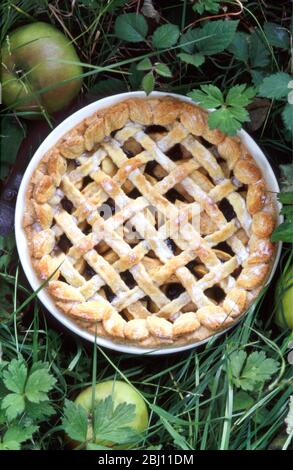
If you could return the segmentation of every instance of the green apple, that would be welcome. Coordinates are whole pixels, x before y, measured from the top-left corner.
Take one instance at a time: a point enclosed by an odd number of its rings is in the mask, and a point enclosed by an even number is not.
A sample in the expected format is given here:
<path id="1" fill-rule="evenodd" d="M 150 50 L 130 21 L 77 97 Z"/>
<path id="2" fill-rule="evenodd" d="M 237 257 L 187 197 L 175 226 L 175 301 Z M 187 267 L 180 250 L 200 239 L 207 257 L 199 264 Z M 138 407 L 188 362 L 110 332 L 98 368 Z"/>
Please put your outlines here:
<path id="1" fill-rule="evenodd" d="M 287 329 L 293 330 L 293 265 L 287 269 L 286 273 L 282 275 L 277 284 L 275 293 L 275 297 L 276 311 L 275 320 L 276 324 L 282 328 Z"/>
<path id="2" fill-rule="evenodd" d="M 148 425 L 148 411 L 145 402 L 139 393 L 132 387 L 128 384 L 122 381 L 113 381 L 109 380 L 98 384 L 95 387 L 95 401 L 96 403 L 107 398 L 108 396 L 112 397 L 114 409 L 117 406 L 122 403 L 132 404 L 135 405 L 135 415 L 133 420 L 126 425 L 138 433 L 143 433 L 146 429 Z M 91 385 L 80 393 L 75 400 L 75 403 L 79 405 L 85 409 L 89 417 L 90 417 L 92 410 L 92 395 L 93 391 Z M 89 418 L 88 435 L 88 439 L 92 439 L 93 433 Z M 115 447 L 116 448 L 128 448 L 132 446 L 125 444 L 123 446 Z M 113 443 L 107 443 L 108 446 L 113 446 Z M 95 443 L 102 444 L 98 439 Z"/>
<path id="3" fill-rule="evenodd" d="M 36 22 L 21 27 L 10 33 L 5 38 L 1 49 L 2 61 L 2 99 L 4 104 L 18 111 L 39 111 L 43 108 L 49 113 L 60 110 L 70 103 L 80 90 L 82 83 L 81 75 L 82 71 L 77 54 L 70 40 L 57 29 L 51 25 L 43 22 Z M 58 86 L 57 84 L 65 80 L 71 80 Z M 53 87 L 46 91 L 37 93 L 48 87 Z M 69 64 L 61 61 L 76 62 Z"/>

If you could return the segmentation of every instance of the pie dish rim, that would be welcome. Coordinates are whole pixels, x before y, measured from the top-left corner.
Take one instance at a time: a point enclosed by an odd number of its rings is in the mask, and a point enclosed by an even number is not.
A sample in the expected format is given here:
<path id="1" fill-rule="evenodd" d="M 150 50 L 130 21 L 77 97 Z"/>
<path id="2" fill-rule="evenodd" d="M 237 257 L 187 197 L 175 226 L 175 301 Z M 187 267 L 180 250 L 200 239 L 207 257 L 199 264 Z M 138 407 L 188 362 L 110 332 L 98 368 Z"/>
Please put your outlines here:
<path id="1" fill-rule="evenodd" d="M 26 234 L 22 224 L 23 215 L 26 201 L 25 194 L 33 173 L 46 152 L 55 145 L 60 138 L 83 120 L 100 109 L 107 108 L 127 99 L 136 98 L 147 98 L 144 92 L 128 92 L 100 99 L 82 108 L 71 115 L 61 123 L 48 135 L 35 152 L 24 174 L 19 190 L 16 204 L 15 219 L 15 228 L 16 242 L 20 260 L 27 278 L 31 286 L 35 290 L 39 288 L 42 282 L 38 277 L 32 265 Z M 214 338 L 226 332 L 237 324 L 247 313 L 248 309 L 232 325 L 209 337 L 195 343 L 175 346 L 162 345 L 157 348 L 147 348 L 125 343 L 119 343 L 108 337 L 96 337 L 96 343 L 113 350 L 134 354 L 168 354 L 182 351 L 199 346 Z M 260 148 L 247 132 L 241 129 L 238 134 L 262 171 L 263 176 L 269 189 L 275 192 L 279 191 L 278 183 L 270 164 Z M 85 339 L 94 342 L 95 338 L 94 334 L 80 327 L 65 314 L 61 312 L 48 292 L 43 288 L 37 295 L 48 311 L 59 321 L 71 331 Z M 193 103 L 191 99 L 183 95 L 161 92 L 153 92 L 149 97 L 173 97 L 184 102 Z M 270 274 L 264 286 L 268 284 L 273 276 L 279 260 L 281 248 L 281 243 L 277 243 L 274 260 L 271 267 Z M 277 222 L 281 222 L 282 218 L 278 213 L 278 204 L 276 214 Z"/>

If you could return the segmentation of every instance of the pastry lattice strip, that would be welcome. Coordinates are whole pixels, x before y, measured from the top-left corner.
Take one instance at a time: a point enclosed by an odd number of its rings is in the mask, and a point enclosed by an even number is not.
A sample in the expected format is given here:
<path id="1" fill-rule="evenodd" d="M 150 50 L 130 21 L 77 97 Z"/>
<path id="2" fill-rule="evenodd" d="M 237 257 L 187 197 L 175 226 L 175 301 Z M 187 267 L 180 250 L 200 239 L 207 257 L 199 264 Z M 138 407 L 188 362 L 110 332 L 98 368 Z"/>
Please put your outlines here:
<path id="1" fill-rule="evenodd" d="M 227 222 L 224 216 L 215 203 L 225 197 L 227 197 L 241 223 L 245 218 L 247 228 L 252 221 L 247 211 L 242 197 L 234 191 L 234 187 L 230 181 L 224 179 L 221 168 L 212 154 L 202 146 L 201 152 L 206 152 L 206 160 L 212 161 L 207 168 L 213 167 L 218 170 L 213 174 L 223 180 L 207 194 L 197 185 L 194 179 L 190 181 L 195 172 L 183 179 L 180 183 L 188 193 L 192 196 L 194 200 L 202 204 L 205 210 L 220 229 L 226 226 Z M 165 152 L 175 145 L 182 142 L 188 134 L 185 128 L 180 124 L 175 124 L 172 130 L 164 137 L 156 143 L 141 130 L 137 131 L 137 126 L 129 127 L 117 132 L 115 137 L 121 143 L 117 145 L 117 150 L 120 150 L 120 146 L 130 136 L 134 137 L 140 144 L 150 152 L 155 160 L 169 173 L 173 171 L 177 166 L 174 162 L 163 153 L 162 148 Z M 241 241 L 236 236 L 232 235 L 225 240 L 237 255 L 242 263 L 248 256 L 247 251 Z M 105 145 L 106 150 L 111 153 L 115 145 Z M 194 141 L 196 141 L 195 137 L 188 136 Z M 116 158 L 115 164 L 119 165 L 119 161 Z M 116 156 L 112 154 L 112 158 Z M 193 155 L 195 159 L 197 155 Z"/>
<path id="2" fill-rule="evenodd" d="M 209 161 L 209 165 L 205 164 L 206 169 L 215 168 L 212 172 L 215 178 L 223 179 L 208 195 L 196 184 L 196 178 L 188 177 L 181 181 L 180 183 L 187 192 L 196 201 L 202 204 L 203 208 L 220 229 L 227 223 L 224 216 L 215 203 L 218 200 L 227 197 L 235 212 L 240 223 L 244 223 L 245 228 L 248 228 L 251 222 L 251 218 L 246 209 L 244 201 L 239 194 L 235 192 L 232 184 L 229 180 L 225 180 L 223 173 L 214 156 L 205 147 L 201 146 L 201 150 L 205 155 L 205 162 Z M 136 139 L 140 144 L 152 154 L 154 158 L 168 173 L 176 168 L 176 164 L 164 153 L 175 145 L 184 141 L 188 134 L 187 130 L 180 124 L 175 124 L 172 130 L 164 137 L 156 143 L 141 130 L 137 132 L 137 126 L 128 128 L 118 131 L 115 137 L 122 145 L 130 135 Z M 241 241 L 235 235 L 226 240 L 242 262 L 248 257 L 247 252 Z M 196 160 L 196 151 L 190 147 L 190 140 L 198 142 L 194 136 L 189 136 L 189 149 L 193 151 L 193 156 Z"/>
<path id="3" fill-rule="evenodd" d="M 170 178 L 169 177 L 169 179 L 170 179 Z"/>

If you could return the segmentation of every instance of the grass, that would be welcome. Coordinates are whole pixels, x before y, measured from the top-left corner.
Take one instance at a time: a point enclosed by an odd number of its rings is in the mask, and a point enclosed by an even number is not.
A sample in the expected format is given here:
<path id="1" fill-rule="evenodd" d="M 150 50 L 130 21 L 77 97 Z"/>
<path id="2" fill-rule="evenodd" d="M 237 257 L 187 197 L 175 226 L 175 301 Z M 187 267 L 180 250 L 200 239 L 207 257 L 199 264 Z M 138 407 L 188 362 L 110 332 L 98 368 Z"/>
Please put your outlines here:
<path id="1" fill-rule="evenodd" d="M 288 352 L 285 332 L 281 334 L 269 323 L 268 328 L 264 328 L 264 324 L 267 320 L 261 313 L 261 302 L 252 308 L 241 324 L 223 337 L 218 339 L 212 339 L 207 346 L 167 357 L 161 357 L 159 362 L 150 357 L 137 357 L 110 352 L 81 341 L 65 332 L 60 334 L 50 318 L 44 315 L 36 297 L 23 310 L 16 307 L 13 321 L 3 321 L 0 330 L 0 343 L 6 361 L 22 354 L 29 363 L 40 360 L 49 362 L 51 371 L 58 380 L 52 394 L 52 401 L 57 412 L 48 422 L 42 424 L 39 433 L 35 438 L 37 447 L 47 449 L 62 449 L 66 445 L 59 427 L 65 398 L 73 399 L 82 389 L 93 382 L 92 370 L 97 370 L 94 375 L 96 382 L 108 379 L 122 379 L 136 387 L 148 403 L 150 411 L 150 425 L 140 448 L 163 446 L 164 449 L 207 449 L 252 450 L 267 449 L 274 439 L 284 428 L 284 419 L 288 411 L 288 400 L 292 390 L 292 368 L 286 358 Z M 265 351 L 268 356 L 277 360 L 281 365 L 278 374 L 258 392 L 252 407 L 246 410 L 233 410 L 233 403 L 240 390 L 229 381 L 229 358 L 234 350 Z M 14 278 L 14 292 L 18 292 L 20 286 L 17 273 Z M 26 446 L 31 449 L 31 443 Z"/>
<path id="2" fill-rule="evenodd" d="M 39 360 L 48 362 L 52 373 L 57 380 L 50 397 L 56 413 L 43 422 L 32 440 L 23 444 L 23 449 L 64 449 L 66 444 L 61 427 L 65 399 L 73 399 L 87 385 L 107 379 L 122 379 L 136 387 L 148 404 L 150 415 L 149 428 L 137 448 L 189 449 L 258 450 L 272 448 L 276 438 L 281 435 L 281 447 L 290 447 L 292 437 L 285 434 L 284 420 L 288 412 L 289 397 L 292 393 L 292 367 L 288 360 L 288 331 L 280 332 L 273 322 L 273 281 L 268 292 L 264 292 L 240 324 L 218 339 L 211 339 L 207 345 L 185 352 L 163 357 L 159 361 L 147 356 L 138 357 L 112 352 L 87 343 L 66 331 L 44 311 L 35 293 L 31 293 L 18 263 L 13 237 L 1 241 L 0 280 L 0 360 L 10 361 L 21 354 L 30 365 Z M 84 66 L 82 94 L 93 93 L 98 97 L 109 93 L 139 88 L 143 74 L 135 69 L 134 64 L 146 56 L 163 62 L 173 69 L 172 79 L 157 77 L 156 88 L 163 91 L 172 91 L 184 94 L 201 84 L 212 83 L 225 90 L 237 83 L 252 80 L 250 66 L 237 61 L 228 51 L 209 57 L 202 69 L 191 68 L 180 62 L 177 56 L 178 46 L 160 52 L 152 50 L 148 43 L 131 44 L 116 39 L 113 33 L 113 24 L 118 13 L 135 11 L 137 2 L 107 1 L 77 1 L 72 12 L 72 1 L 59 2 L 6 0 L 1 4 L 2 41 L 9 30 L 36 18 L 56 25 L 70 37 L 78 52 Z M 244 408 L 238 406 L 243 391 L 233 383 L 232 356 L 235 351 L 261 351 L 279 363 L 278 372 L 250 393 L 253 403 Z M 279 105 L 274 102 L 269 108 L 265 119 L 253 136 L 265 150 L 276 170 L 280 163 L 288 163 L 291 143 L 281 124 Z M 239 17 L 243 30 L 247 31 L 268 21 L 282 24 L 284 28 L 289 28 L 288 2 L 278 5 L 272 3 L 266 9 L 261 1 L 244 2 L 244 11 Z M 179 22 L 183 31 L 192 21 L 191 3 L 185 0 L 171 2 L 154 2 L 159 10 L 162 24 L 166 21 Z M 270 47 L 270 71 L 278 70 L 289 58 L 287 52 Z M 289 247 L 284 250 L 277 276 L 282 276 L 284 264 L 292 262 Z M 12 113 L 5 108 L 1 115 L 21 121 L 22 113 Z M 150 32 L 156 27 L 155 21 L 150 20 Z M 54 127 L 54 117 L 46 116 L 50 124 Z M 6 426 L 0 421 L 0 437 Z M 236 12 L 237 2 L 228 2 Z"/>

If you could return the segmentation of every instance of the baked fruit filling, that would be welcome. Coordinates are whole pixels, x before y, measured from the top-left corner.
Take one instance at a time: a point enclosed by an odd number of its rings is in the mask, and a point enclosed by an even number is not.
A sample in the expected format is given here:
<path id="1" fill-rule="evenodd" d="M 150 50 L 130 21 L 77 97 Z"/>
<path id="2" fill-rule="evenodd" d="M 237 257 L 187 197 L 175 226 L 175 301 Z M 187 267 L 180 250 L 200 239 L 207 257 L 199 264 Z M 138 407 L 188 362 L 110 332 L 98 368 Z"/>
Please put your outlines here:
<path id="1" fill-rule="evenodd" d="M 195 342 L 202 340 L 233 324 L 249 306 L 265 283 L 271 267 L 274 251 L 270 238 L 276 219 L 274 196 L 268 191 L 260 169 L 239 138 L 230 137 L 217 130 L 209 130 L 207 123 L 207 112 L 195 105 L 167 97 L 160 98 L 130 99 L 96 113 L 71 130 L 45 155 L 35 170 L 28 187 L 24 224 L 31 253 L 33 266 L 42 280 L 48 279 L 47 288 L 58 308 L 84 328 L 117 341 L 135 343 L 144 347 Z"/>

